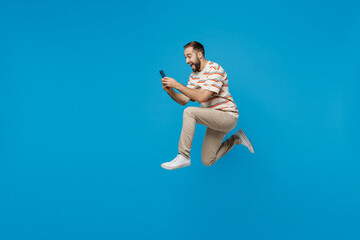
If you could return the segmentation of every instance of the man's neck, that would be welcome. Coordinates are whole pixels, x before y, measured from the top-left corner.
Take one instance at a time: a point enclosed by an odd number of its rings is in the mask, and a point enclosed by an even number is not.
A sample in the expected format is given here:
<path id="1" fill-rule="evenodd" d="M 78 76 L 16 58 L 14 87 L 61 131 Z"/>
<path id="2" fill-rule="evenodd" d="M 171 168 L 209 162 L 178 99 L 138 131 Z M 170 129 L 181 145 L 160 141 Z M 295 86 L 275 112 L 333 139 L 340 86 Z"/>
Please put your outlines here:
<path id="1" fill-rule="evenodd" d="M 205 67 L 208 61 L 206 59 L 202 59 L 200 62 L 200 67 L 199 72 L 201 72 Z"/>

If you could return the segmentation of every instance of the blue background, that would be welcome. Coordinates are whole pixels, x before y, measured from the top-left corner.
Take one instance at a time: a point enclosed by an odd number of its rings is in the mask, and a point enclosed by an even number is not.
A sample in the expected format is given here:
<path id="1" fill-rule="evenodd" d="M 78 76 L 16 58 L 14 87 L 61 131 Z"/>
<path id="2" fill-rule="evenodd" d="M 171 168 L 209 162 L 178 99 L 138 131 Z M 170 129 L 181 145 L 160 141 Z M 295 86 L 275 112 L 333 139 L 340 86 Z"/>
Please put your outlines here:
<path id="1" fill-rule="evenodd" d="M 0 111 L 0 239 L 301 239 L 360 239 L 359 109 L 360 5 L 358 1 L 187 1 L 0 1 Z M 183 46 L 193 40 L 204 43 L 206 59 L 219 63 L 228 73 L 231 91 L 240 111 L 238 126 L 231 133 L 241 127 L 254 143 L 255 155 L 242 146 L 237 147 L 211 167 L 202 166 L 200 153 L 205 126 L 197 126 L 193 144 L 191 167 L 172 171 L 163 170 L 159 165 L 176 157 L 184 107 L 171 100 L 161 87 L 159 69 L 185 85 L 191 71 L 183 56 Z"/>

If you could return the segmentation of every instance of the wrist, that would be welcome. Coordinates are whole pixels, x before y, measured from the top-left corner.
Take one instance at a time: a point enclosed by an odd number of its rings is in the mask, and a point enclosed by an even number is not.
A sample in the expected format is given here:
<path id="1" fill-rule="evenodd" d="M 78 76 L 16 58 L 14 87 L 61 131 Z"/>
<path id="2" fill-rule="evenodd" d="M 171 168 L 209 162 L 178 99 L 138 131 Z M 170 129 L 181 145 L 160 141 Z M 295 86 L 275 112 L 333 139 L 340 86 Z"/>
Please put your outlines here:
<path id="1" fill-rule="evenodd" d="M 177 84 L 175 88 L 181 92 L 182 92 L 182 90 L 184 86 L 182 84 L 178 83 Z"/>

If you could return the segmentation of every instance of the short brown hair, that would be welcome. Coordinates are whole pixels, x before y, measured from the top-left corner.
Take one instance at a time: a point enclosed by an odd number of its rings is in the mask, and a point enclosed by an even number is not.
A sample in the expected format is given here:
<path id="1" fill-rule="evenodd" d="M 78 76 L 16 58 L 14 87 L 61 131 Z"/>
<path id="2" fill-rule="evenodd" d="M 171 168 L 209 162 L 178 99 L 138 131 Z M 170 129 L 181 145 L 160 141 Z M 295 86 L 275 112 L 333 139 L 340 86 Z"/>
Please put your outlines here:
<path id="1" fill-rule="evenodd" d="M 202 53 L 205 58 L 205 53 L 204 46 L 200 43 L 196 41 L 192 41 L 190 42 L 184 46 L 185 50 L 187 47 L 193 47 L 194 50 L 202 52 Z"/>

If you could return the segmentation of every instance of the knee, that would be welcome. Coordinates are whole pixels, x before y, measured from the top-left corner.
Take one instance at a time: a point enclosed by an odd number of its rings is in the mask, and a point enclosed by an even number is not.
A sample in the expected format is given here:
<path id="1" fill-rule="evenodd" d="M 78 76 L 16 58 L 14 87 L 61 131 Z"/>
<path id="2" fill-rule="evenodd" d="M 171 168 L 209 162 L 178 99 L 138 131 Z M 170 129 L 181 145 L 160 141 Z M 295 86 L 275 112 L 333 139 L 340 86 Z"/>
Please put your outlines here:
<path id="1" fill-rule="evenodd" d="M 202 158 L 202 161 L 204 165 L 208 167 L 213 165 L 215 162 L 216 161 L 215 158 Z"/>
<path id="2" fill-rule="evenodd" d="M 184 114 L 182 115 L 187 116 L 191 115 L 194 109 L 194 107 L 187 107 L 186 109 L 185 107 Z"/>

